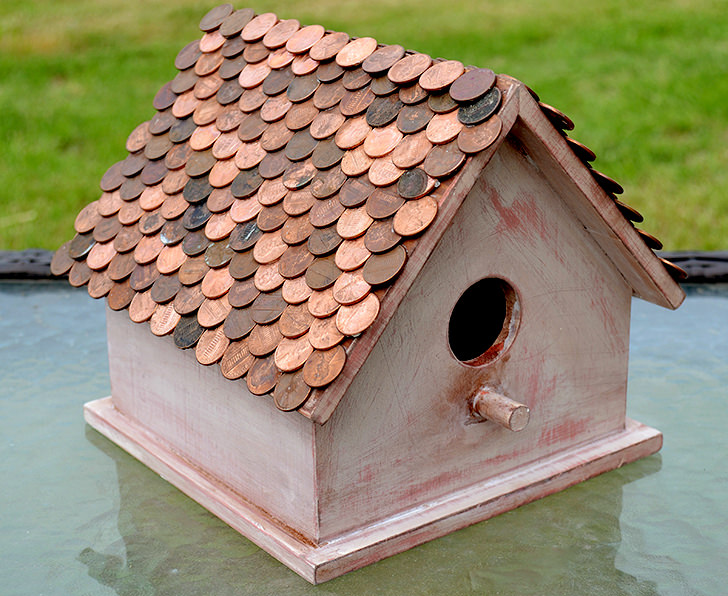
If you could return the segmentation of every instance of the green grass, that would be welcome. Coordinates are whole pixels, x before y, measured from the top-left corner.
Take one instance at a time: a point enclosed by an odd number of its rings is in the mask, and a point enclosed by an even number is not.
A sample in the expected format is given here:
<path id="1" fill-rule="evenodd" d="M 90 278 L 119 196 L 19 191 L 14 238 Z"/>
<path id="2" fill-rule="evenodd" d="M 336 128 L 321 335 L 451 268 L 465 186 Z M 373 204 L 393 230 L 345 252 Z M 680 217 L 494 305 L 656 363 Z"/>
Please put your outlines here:
<path id="1" fill-rule="evenodd" d="M 655 2 L 618 0 L 541 2 L 384 0 L 300 2 L 273 0 L 252 3 L 257 12 L 273 11 L 282 16 L 392 43 L 511 74 L 537 89 L 543 100 L 561 109 L 577 123 L 573 136 L 597 152 L 596 168 L 619 180 L 626 189 L 624 200 L 645 214 L 645 228 L 662 239 L 667 249 L 728 249 L 728 2 L 704 0 Z M 153 116 L 152 99 L 158 88 L 175 75 L 173 60 L 182 45 L 200 35 L 197 22 L 213 4 L 184 0 L 3 0 L 0 9 L 0 249 L 54 248 L 71 236 L 73 220 L 83 205 L 99 197 L 98 181 L 109 165 L 125 157 L 124 141 L 135 125 Z"/>

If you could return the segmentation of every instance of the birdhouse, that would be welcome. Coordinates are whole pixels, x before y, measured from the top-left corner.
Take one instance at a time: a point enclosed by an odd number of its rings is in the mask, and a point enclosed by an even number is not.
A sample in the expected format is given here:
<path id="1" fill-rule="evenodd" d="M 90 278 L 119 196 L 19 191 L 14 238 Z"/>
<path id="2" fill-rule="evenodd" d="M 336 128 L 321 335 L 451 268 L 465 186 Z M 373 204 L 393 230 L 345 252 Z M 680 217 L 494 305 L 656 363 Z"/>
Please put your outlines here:
<path id="1" fill-rule="evenodd" d="M 674 279 L 681 271 L 652 252 L 660 243 L 634 226 L 642 216 L 616 198 L 621 185 L 591 167 L 594 154 L 565 133 L 574 124 L 517 79 L 375 41 L 225 5 L 212 9 L 200 22 L 203 35 L 182 49 L 174 62 L 179 72 L 154 98 L 155 115 L 127 137 L 128 156 L 103 174 L 100 198 L 83 209 L 75 221 L 76 236 L 57 251 L 51 269 L 107 301 L 111 396 L 85 405 L 87 422 L 310 582 L 318 583 L 549 494 L 659 450 L 661 433 L 625 417 L 631 297 L 676 309 L 685 296 Z"/>

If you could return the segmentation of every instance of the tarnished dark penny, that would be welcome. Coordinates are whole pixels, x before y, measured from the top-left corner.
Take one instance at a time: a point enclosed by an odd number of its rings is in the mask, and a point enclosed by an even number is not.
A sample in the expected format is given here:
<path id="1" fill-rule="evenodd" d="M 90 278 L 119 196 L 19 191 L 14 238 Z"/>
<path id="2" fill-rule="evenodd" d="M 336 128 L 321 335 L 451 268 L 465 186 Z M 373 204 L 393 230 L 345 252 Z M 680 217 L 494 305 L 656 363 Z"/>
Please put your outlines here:
<path id="1" fill-rule="evenodd" d="M 227 105 L 238 100 L 241 95 L 243 90 L 236 80 L 230 80 L 222 84 L 216 95 L 217 101 L 222 105 Z"/>
<path id="2" fill-rule="evenodd" d="M 384 220 L 374 222 L 367 231 L 364 237 L 365 246 L 371 253 L 382 253 L 388 251 L 398 244 L 402 237 L 393 230 L 393 218 L 389 218 Z"/>
<path id="3" fill-rule="evenodd" d="M 200 203 L 198 204 L 190 205 L 183 216 L 182 221 L 183 226 L 188 230 L 193 231 L 198 229 L 205 225 L 211 216 L 212 214 L 204 203 Z"/>
<path id="4" fill-rule="evenodd" d="M 308 398 L 311 392 L 311 388 L 305 383 L 302 372 L 281 374 L 277 382 L 273 394 L 274 402 L 277 408 L 283 411 L 292 411 L 302 406 Z"/>
<path id="5" fill-rule="evenodd" d="M 394 215 L 397 211 L 404 203 L 404 199 L 393 190 L 385 189 L 376 189 L 368 199 L 366 203 L 366 211 L 368 215 L 374 219 L 385 219 Z"/>
<path id="6" fill-rule="evenodd" d="M 192 178 L 203 176 L 210 171 L 217 161 L 210 149 L 205 151 L 196 151 L 189 157 L 185 166 L 185 172 Z"/>
<path id="7" fill-rule="evenodd" d="M 391 81 L 399 85 L 405 85 L 414 81 L 429 68 L 432 63 L 431 57 L 425 54 L 414 53 L 404 57 L 391 66 L 387 75 Z"/>
<path id="8" fill-rule="evenodd" d="M 398 45 L 387 45 L 376 50 L 365 59 L 362 65 L 362 69 L 367 73 L 373 76 L 382 74 L 391 68 L 397 62 L 404 57 L 405 51 L 403 47 Z"/>
<path id="9" fill-rule="evenodd" d="M 157 303 L 162 304 L 171 301 L 176 295 L 182 286 L 176 275 L 161 275 L 154 283 L 151 288 L 151 298 Z"/>
<path id="10" fill-rule="evenodd" d="M 456 101 L 462 103 L 474 102 L 481 97 L 495 85 L 496 75 L 492 70 L 485 68 L 478 69 L 473 69 L 463 74 L 452 83 L 449 90 L 451 97 Z"/>
<path id="11" fill-rule="evenodd" d="M 246 113 L 251 113 L 260 108 L 268 98 L 263 92 L 261 87 L 258 86 L 254 88 L 245 90 L 242 95 L 238 103 L 238 106 L 240 110 Z"/>
<path id="12" fill-rule="evenodd" d="M 227 316 L 223 328 L 224 334 L 231 340 L 239 340 L 248 335 L 255 325 L 249 309 L 241 309 L 233 308 Z"/>
<path id="13" fill-rule="evenodd" d="M 129 135 L 126 142 L 126 149 L 131 153 L 142 150 L 152 135 L 149 131 L 149 122 L 144 122 L 136 127 Z"/>
<path id="14" fill-rule="evenodd" d="M 160 210 L 150 212 L 146 212 L 140 219 L 138 223 L 139 230 L 145 235 L 150 235 L 160 231 L 166 220 L 161 215 Z"/>
<path id="15" fill-rule="evenodd" d="M 373 286 L 381 285 L 389 282 L 397 276 L 404 266 L 407 258 L 407 251 L 400 245 L 385 253 L 372 255 L 365 263 L 362 272 L 365 281 L 369 284 Z"/>
<path id="16" fill-rule="evenodd" d="M 366 119 L 368 124 L 373 127 L 382 127 L 394 121 L 397 117 L 404 104 L 399 99 L 398 95 L 390 95 L 383 97 L 377 97 L 368 108 L 366 114 Z"/>
<path id="17" fill-rule="evenodd" d="M 254 10 L 250 8 L 237 10 L 228 16 L 227 16 L 220 26 L 220 33 L 226 37 L 230 37 L 239 34 L 255 15 Z"/>
<path id="18" fill-rule="evenodd" d="M 233 8 L 231 4 L 222 4 L 210 10 L 201 20 L 198 27 L 203 31 L 212 31 L 218 28 L 233 11 Z"/>
<path id="19" fill-rule="evenodd" d="M 310 74 L 304 76 L 296 77 L 289 85 L 286 92 L 289 100 L 295 103 L 304 101 L 312 97 L 320 84 L 319 80 L 315 74 Z"/>
<path id="20" fill-rule="evenodd" d="M 322 200 L 318 200 L 311 208 L 309 216 L 311 224 L 317 227 L 326 227 L 337 221 L 340 216 L 344 212 L 344 208 L 339 201 L 337 196 Z"/>
<path id="21" fill-rule="evenodd" d="M 183 251 L 189 256 L 196 256 L 203 253 L 211 243 L 202 230 L 198 230 L 188 233 L 185 237 L 182 243 Z"/>
<path id="22" fill-rule="evenodd" d="M 260 143 L 262 148 L 269 152 L 274 152 L 283 148 L 290 140 L 293 136 L 295 132 L 288 129 L 283 120 L 270 124 L 260 139 Z"/>
<path id="23" fill-rule="evenodd" d="M 141 182 L 148 186 L 152 186 L 161 182 L 165 177 L 168 172 L 168 169 L 162 159 L 154 162 L 147 163 L 141 172 L 140 177 Z"/>
<path id="24" fill-rule="evenodd" d="M 260 230 L 264 232 L 271 232 L 279 229 L 284 224 L 288 217 L 283 208 L 282 204 L 278 203 L 276 205 L 265 207 L 260 211 L 257 217 L 257 224 Z"/>
<path id="25" fill-rule="evenodd" d="M 193 88 L 198 78 L 193 68 L 192 68 L 179 72 L 171 82 L 170 87 L 175 93 L 180 94 L 188 91 Z"/>
<path id="26" fill-rule="evenodd" d="M 135 247 L 142 238 L 142 234 L 136 225 L 123 226 L 116 235 L 114 239 L 114 247 L 118 252 L 123 253 L 130 251 Z"/>
<path id="27" fill-rule="evenodd" d="M 107 299 L 107 303 L 110 309 L 117 311 L 127 308 L 133 299 L 135 292 L 130 286 L 129 281 L 128 280 L 115 283 L 108 293 Z"/>
<path id="28" fill-rule="evenodd" d="M 630 206 L 623 203 L 619 201 L 615 198 L 613 198 L 615 204 L 624 217 L 631 221 L 638 223 L 642 222 L 644 219 L 641 213 L 636 210 Z"/>
<path id="29" fill-rule="evenodd" d="M 259 265 L 253 257 L 252 251 L 247 251 L 242 253 L 238 253 L 233 256 L 229 266 L 229 272 L 232 277 L 239 280 L 247 279 L 255 273 Z"/>
<path id="30" fill-rule="evenodd" d="M 234 380 L 243 376 L 247 373 L 255 359 L 250 353 L 247 346 L 247 340 L 243 340 L 237 341 L 231 341 L 224 354 L 220 362 L 220 368 L 223 375 L 228 379 Z"/>
<path id="31" fill-rule="evenodd" d="M 192 205 L 196 205 L 205 201 L 212 191 L 213 189 L 206 177 L 191 178 L 185 185 L 182 195 L 186 201 Z"/>
<path id="32" fill-rule="evenodd" d="M 282 256 L 278 262 L 278 267 L 280 275 L 287 279 L 295 278 L 304 273 L 316 257 L 310 252 L 305 244 L 300 244 L 295 246 L 290 246 Z"/>
<path id="33" fill-rule="evenodd" d="M 242 120 L 238 128 L 238 136 L 242 141 L 247 142 L 255 141 L 257 139 L 261 136 L 268 126 L 267 122 L 263 121 L 258 112 L 257 112 L 246 115 Z"/>
<path id="34" fill-rule="evenodd" d="M 318 142 L 311 156 L 312 163 L 317 169 L 324 170 L 332 167 L 341 161 L 345 152 L 337 146 L 333 138 L 329 138 Z"/>
<path id="35" fill-rule="evenodd" d="M 75 261 L 69 254 L 69 250 L 70 240 L 58 248 L 53 255 L 50 266 L 51 273 L 55 276 L 59 276 L 68 273 Z"/>
<path id="36" fill-rule="evenodd" d="M 399 96 L 405 105 L 414 105 L 428 98 L 428 92 L 421 88 L 417 82 L 400 88 L 399 91 Z"/>
<path id="37" fill-rule="evenodd" d="M 405 134 L 412 134 L 424 129 L 428 125 L 434 114 L 425 102 L 414 105 L 406 105 L 400 110 L 397 119 L 397 126 L 400 131 Z"/>
<path id="38" fill-rule="evenodd" d="M 285 121 L 288 128 L 295 131 L 301 130 L 309 125 L 319 113 L 319 111 L 314 104 L 312 99 L 308 100 L 308 101 L 296 104 L 289 110 L 285 117 Z"/>
<path id="39" fill-rule="evenodd" d="M 342 187 L 339 194 L 339 200 L 344 207 L 350 208 L 354 208 L 363 204 L 372 193 L 375 187 L 363 176 L 358 178 L 349 178 Z"/>
<path id="40" fill-rule="evenodd" d="M 332 286 L 341 273 L 341 270 L 336 266 L 334 258 L 330 257 L 316 259 L 309 267 L 306 272 L 306 282 L 313 290 L 321 290 Z"/>
<path id="41" fill-rule="evenodd" d="M 158 110 L 165 110 L 173 105 L 178 96 L 171 88 L 171 82 L 167 82 L 157 93 L 153 101 L 154 108 Z"/>
<path id="42" fill-rule="evenodd" d="M 132 289 L 138 292 L 144 291 L 150 288 L 161 274 L 153 263 L 151 264 L 143 265 L 139 265 L 133 270 L 129 279 L 130 285 Z"/>
<path id="43" fill-rule="evenodd" d="M 85 285 L 90 279 L 94 271 L 92 271 L 85 261 L 77 261 L 73 263 L 68 275 L 69 282 L 72 286 L 77 287 Z"/>
<path id="44" fill-rule="evenodd" d="M 441 178 L 449 176 L 455 172 L 462 164 L 465 160 L 465 154 L 457 147 L 457 140 L 447 144 L 434 146 L 425 159 L 423 165 L 424 171 L 429 175 L 435 178 Z"/>
<path id="45" fill-rule="evenodd" d="M 289 67 L 278 70 L 274 70 L 270 72 L 262 84 L 262 89 L 265 94 L 269 96 L 278 95 L 287 89 L 290 83 L 294 80 L 295 76 Z"/>
<path id="46" fill-rule="evenodd" d="M 348 34 L 341 32 L 335 32 L 327 34 L 312 46 L 309 53 L 312 58 L 319 61 L 325 61 L 335 57 L 341 49 L 347 45 L 350 39 Z"/>
<path id="47" fill-rule="evenodd" d="M 125 201 L 130 201 L 139 197 L 145 188 L 144 184 L 141 180 L 139 176 L 127 179 L 121 186 L 119 190 L 120 197 Z"/>
<path id="48" fill-rule="evenodd" d="M 246 380 L 247 385 L 250 392 L 255 395 L 263 395 L 273 390 L 281 373 L 277 368 L 275 364 L 273 355 L 266 358 L 256 358 L 247 375 Z"/>
<path id="49" fill-rule="evenodd" d="M 319 172 L 314 178 L 311 183 L 311 191 L 314 196 L 319 199 L 325 199 L 330 197 L 337 193 L 347 179 L 347 176 L 338 165 L 324 171 Z"/>
<path id="50" fill-rule="evenodd" d="M 248 346 L 252 354 L 258 357 L 264 356 L 273 352 L 283 337 L 278 328 L 278 324 L 275 322 L 268 325 L 256 325 L 251 332 L 248 338 Z"/>
<path id="51" fill-rule="evenodd" d="M 376 98 L 370 88 L 366 87 L 355 91 L 347 91 L 339 103 L 339 108 L 342 114 L 347 117 L 351 117 L 365 112 L 369 108 Z"/>
<path id="52" fill-rule="evenodd" d="M 313 255 L 320 256 L 324 256 L 329 254 L 336 250 L 343 240 L 336 230 L 336 223 L 326 228 L 314 228 L 308 239 L 307 248 Z"/>
<path id="53" fill-rule="evenodd" d="M 185 285 L 193 285 L 199 283 L 204 277 L 209 270 L 209 266 L 206 264 L 203 255 L 195 258 L 188 258 L 181 266 L 177 274 L 181 283 Z"/>
<path id="54" fill-rule="evenodd" d="M 114 256 L 107 270 L 110 278 L 114 281 L 120 281 L 130 276 L 136 266 L 132 253 L 127 253 L 123 254 L 118 254 Z"/>
<path id="55" fill-rule="evenodd" d="M 310 132 L 315 139 L 322 140 L 336 133 L 344 122 L 345 118 L 338 110 L 332 109 L 317 114 L 311 123 Z"/>
<path id="56" fill-rule="evenodd" d="M 496 112 L 500 105 L 501 99 L 501 91 L 496 87 L 492 87 L 482 98 L 470 104 L 461 106 L 458 112 L 458 118 L 463 124 L 470 125 L 478 124 L 484 121 Z"/>
<path id="57" fill-rule="evenodd" d="M 233 181 L 230 188 L 233 195 L 237 198 L 245 198 L 250 196 L 259 188 L 263 181 L 262 177 L 259 174 L 257 167 L 247 170 L 241 171 Z"/>
<path id="58" fill-rule="evenodd" d="M 428 185 L 428 176 L 421 168 L 413 168 L 405 172 L 400 178 L 398 182 L 398 191 L 401 197 L 408 199 L 415 199 L 421 197 L 426 192 Z"/>
<path id="59" fill-rule="evenodd" d="M 320 85 L 316 90 L 313 97 L 313 104 L 320 110 L 324 110 L 331 108 L 339 103 L 346 93 L 346 89 L 340 83 L 329 83 Z"/>
<path id="60" fill-rule="evenodd" d="M 245 251 L 253 247 L 262 235 L 262 231 L 260 230 L 255 222 L 251 221 L 244 224 L 238 224 L 231 234 L 230 237 L 229 244 L 232 249 L 240 252 Z"/>
<path id="61" fill-rule="evenodd" d="M 183 316 L 195 313 L 200 307 L 206 299 L 202 292 L 200 283 L 195 285 L 187 286 L 182 287 L 177 294 L 173 302 L 173 307 L 177 313 Z M 195 320 L 197 320 L 197 315 L 195 314 Z"/>
<path id="62" fill-rule="evenodd" d="M 193 314 L 182 316 L 175 327 L 173 338 L 175 345 L 181 349 L 188 349 L 194 347 L 201 336 L 205 329 L 198 324 L 197 317 Z"/>
<path id="63" fill-rule="evenodd" d="M 306 384 L 311 387 L 317 388 L 326 386 L 334 380 L 342 371 L 346 362 L 346 352 L 342 346 L 337 346 L 329 350 L 323 351 L 315 350 L 309 357 L 304 365 L 302 373 Z"/>
<path id="64" fill-rule="evenodd" d="M 179 70 L 184 70 L 193 66 L 202 54 L 199 48 L 199 40 L 195 40 L 186 45 L 178 54 L 175 59 L 175 67 Z"/>
<path id="65" fill-rule="evenodd" d="M 220 51 L 224 57 L 231 59 L 237 58 L 243 51 L 247 45 L 241 37 L 237 36 L 225 40 Z"/>
<path id="66" fill-rule="evenodd" d="M 662 242 L 657 238 L 641 229 L 635 228 L 635 229 L 648 247 L 654 250 L 662 250 L 663 246 Z"/>
<path id="67" fill-rule="evenodd" d="M 256 299 L 260 292 L 256 287 L 253 279 L 248 279 L 244 281 L 236 281 L 231 287 L 228 293 L 228 298 L 230 305 L 234 307 L 245 308 Z"/>
<path id="68" fill-rule="evenodd" d="M 434 113 L 441 114 L 446 113 L 451 111 L 458 107 L 458 104 L 452 98 L 446 90 L 445 92 L 431 93 L 428 97 L 427 104 Z"/>
<path id="69" fill-rule="evenodd" d="M 370 88 L 373 93 L 378 96 L 383 96 L 391 94 L 398 89 L 398 86 L 394 83 L 390 81 L 386 75 L 384 75 L 372 79 L 371 83 Z"/>
<path id="70" fill-rule="evenodd" d="M 345 71 L 341 81 L 345 89 L 352 91 L 359 89 L 371 83 L 371 76 L 360 68 Z"/>
<path id="71" fill-rule="evenodd" d="M 286 146 L 285 153 L 286 157 L 292 161 L 299 161 L 305 159 L 311 155 L 316 147 L 318 141 L 311 136 L 308 130 L 296 132 Z"/>
<path id="72" fill-rule="evenodd" d="M 219 188 L 213 189 L 208 198 L 207 203 L 208 208 L 211 212 L 216 213 L 226 212 L 228 210 L 235 200 L 229 187 Z"/>
<path id="73" fill-rule="evenodd" d="M 176 123 L 177 119 L 172 113 L 170 109 L 157 112 L 152 118 L 149 123 L 149 131 L 154 135 L 162 134 L 168 131 L 172 125 Z"/>
<path id="74" fill-rule="evenodd" d="M 583 144 L 576 140 L 567 136 L 565 139 L 567 143 L 579 159 L 584 162 L 590 162 L 595 160 L 596 156 L 592 150 L 587 147 Z"/>
<path id="75" fill-rule="evenodd" d="M 265 179 L 272 179 L 282 175 L 285 170 L 291 163 L 283 151 L 276 151 L 278 152 L 267 153 L 258 166 L 258 171 L 260 176 Z"/>
<path id="76" fill-rule="evenodd" d="M 121 230 L 122 226 L 121 222 L 115 217 L 101 218 L 92 231 L 93 239 L 99 242 L 106 242 L 114 238 L 119 231 Z M 75 258 L 82 257 L 84 253 L 79 255 L 75 254 L 77 244 L 72 244 L 71 249 L 71 255 Z"/>
<path id="77" fill-rule="evenodd" d="M 209 267 L 214 268 L 221 267 L 229 263 L 232 258 L 236 253 L 230 248 L 228 240 L 223 240 L 209 245 L 205 252 L 205 262 Z"/>
<path id="78" fill-rule="evenodd" d="M 316 75 L 320 82 L 325 83 L 330 83 L 336 81 L 343 76 L 345 70 L 334 61 L 331 61 L 320 65 L 316 72 Z"/>
<path id="79" fill-rule="evenodd" d="M 280 290 L 269 293 L 261 293 L 249 307 L 247 310 L 251 315 L 252 320 L 256 323 L 262 325 L 270 324 L 279 319 L 279 318 L 288 305 L 282 296 Z"/>
<path id="80" fill-rule="evenodd" d="M 469 154 L 476 153 L 485 149 L 498 139 L 502 129 L 502 120 L 496 113 L 486 121 L 476 126 L 462 128 L 457 139 L 458 146 L 461 151 Z"/>
<path id="81" fill-rule="evenodd" d="M 257 42 L 259 43 L 248 44 L 243 53 L 243 57 L 247 60 L 249 64 L 253 64 L 260 63 L 268 58 L 270 51 L 262 42 Z"/>
<path id="82" fill-rule="evenodd" d="M 241 95 L 243 91 L 236 79 L 247 64 L 247 62 L 243 56 L 236 56 L 238 57 L 224 60 L 218 71 L 218 75 L 227 82 L 234 82 L 241 90 Z M 223 47 L 223 55 L 225 54 L 225 50 Z"/>
<path id="83" fill-rule="evenodd" d="M 189 139 L 196 129 L 197 125 L 191 117 L 183 119 L 178 119 L 169 131 L 169 140 L 175 143 L 181 143 Z M 174 148 L 178 150 L 180 148 Z"/>
<path id="84" fill-rule="evenodd" d="M 559 129 L 569 131 L 573 130 L 575 126 L 573 121 L 561 111 L 550 105 L 539 101 L 539 106 L 544 114 L 555 127 Z"/>
<path id="85" fill-rule="evenodd" d="M 600 171 L 592 169 L 590 172 L 595 180 L 607 193 L 622 194 L 624 191 L 623 187 L 615 180 Z"/>
<path id="86" fill-rule="evenodd" d="M 281 230 L 281 237 L 283 241 L 290 245 L 294 245 L 299 244 L 307 240 L 313 231 L 314 229 L 307 216 L 300 216 L 298 217 L 289 217 L 284 224 Z"/>

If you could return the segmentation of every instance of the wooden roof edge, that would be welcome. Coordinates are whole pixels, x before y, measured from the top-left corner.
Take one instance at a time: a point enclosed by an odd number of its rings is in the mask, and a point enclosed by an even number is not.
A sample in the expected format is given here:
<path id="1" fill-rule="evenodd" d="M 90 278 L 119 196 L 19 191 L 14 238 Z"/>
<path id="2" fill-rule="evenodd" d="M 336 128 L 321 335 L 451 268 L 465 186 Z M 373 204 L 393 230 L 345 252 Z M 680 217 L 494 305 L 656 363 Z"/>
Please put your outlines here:
<path id="1" fill-rule="evenodd" d="M 380 312 L 372 325 L 362 336 L 354 341 L 348 354 L 345 368 L 332 384 L 325 389 L 314 393 L 298 411 L 306 417 L 319 424 L 325 424 L 330 418 L 371 351 L 435 248 L 484 168 L 508 135 L 518 116 L 519 106 L 518 82 L 513 79 L 499 76 L 497 83 L 503 95 L 503 104 L 498 113 L 502 121 L 502 130 L 497 140 L 487 149 L 469 158 L 459 172 L 445 186 L 445 196 L 439 198 L 439 213 L 437 219 L 424 234 L 409 257 L 407 263 L 397 279 L 382 299 Z"/>
<path id="2" fill-rule="evenodd" d="M 631 287 L 635 296 L 667 308 L 676 309 L 684 300 L 685 292 L 671 276 L 656 254 L 645 243 L 633 225 L 624 217 L 610 197 L 592 176 L 588 167 L 576 156 L 560 133 L 543 113 L 538 104 L 523 84 L 515 81 L 520 96 L 518 120 L 511 131 L 535 153 L 545 157 L 547 153 L 555 167 L 550 167 L 540 164 L 547 178 L 554 188 L 561 189 L 565 184 L 586 200 L 570 203 L 564 193 L 560 194 Z"/>

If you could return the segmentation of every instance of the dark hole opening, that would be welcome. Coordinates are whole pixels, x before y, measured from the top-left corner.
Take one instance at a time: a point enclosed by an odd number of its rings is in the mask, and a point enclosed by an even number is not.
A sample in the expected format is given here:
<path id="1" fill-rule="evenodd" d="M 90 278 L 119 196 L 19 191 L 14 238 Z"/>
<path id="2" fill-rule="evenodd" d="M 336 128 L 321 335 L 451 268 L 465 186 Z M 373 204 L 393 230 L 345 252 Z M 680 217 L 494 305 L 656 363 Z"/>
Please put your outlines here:
<path id="1" fill-rule="evenodd" d="M 457 359 L 464 362 L 473 361 L 486 353 L 496 342 L 504 329 L 508 312 L 508 290 L 512 291 L 501 279 L 487 278 L 475 283 L 464 292 L 454 307 L 450 320 L 448 333 L 450 348 Z"/>

